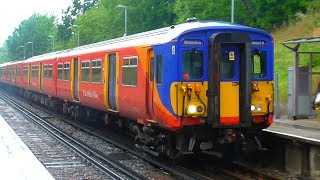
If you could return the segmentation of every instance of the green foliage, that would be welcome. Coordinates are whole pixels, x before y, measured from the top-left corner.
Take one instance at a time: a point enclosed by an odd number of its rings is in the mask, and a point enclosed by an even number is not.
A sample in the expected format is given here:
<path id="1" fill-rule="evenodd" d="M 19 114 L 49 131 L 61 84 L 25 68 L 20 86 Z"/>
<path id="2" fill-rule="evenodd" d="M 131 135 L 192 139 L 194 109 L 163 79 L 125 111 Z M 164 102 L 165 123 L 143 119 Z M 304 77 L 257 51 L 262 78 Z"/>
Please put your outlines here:
<path id="1" fill-rule="evenodd" d="M 34 55 L 42 54 L 48 52 L 49 45 L 49 41 L 48 37 L 54 30 L 55 17 L 51 16 L 49 17 L 45 15 L 33 14 L 29 19 L 22 21 L 18 28 L 16 28 L 12 35 L 7 38 L 6 42 L 6 46 L 8 50 L 8 56 L 10 60 L 16 60 L 23 59 L 25 53 L 25 58 L 32 57 L 32 44 L 34 49 Z M 31 41 L 33 43 L 27 43 Z"/>
<path id="2" fill-rule="evenodd" d="M 0 50 L 0 63 L 2 63 L 8 61 L 9 57 L 8 59 L 8 52 L 6 47 L 1 47 Z"/>
<path id="3" fill-rule="evenodd" d="M 305 13 L 307 9 L 307 5 L 311 0 L 289 0 L 291 1 L 283 0 L 250 0 L 252 4 L 252 6 L 248 6 L 248 12 L 250 12 L 250 19 L 248 25 L 254 26 L 260 28 L 270 31 L 275 29 L 276 28 L 289 21 L 295 20 L 297 12 L 300 12 Z"/>
<path id="4" fill-rule="evenodd" d="M 65 49 L 69 47 L 69 41 L 73 33 L 74 33 L 72 27 L 74 24 L 77 18 L 93 7 L 97 6 L 98 2 L 98 0 L 84 0 L 86 1 L 82 2 L 79 0 L 73 0 L 73 4 L 66 9 L 63 13 L 62 20 L 62 24 L 57 25 L 57 50 Z"/>
<path id="5" fill-rule="evenodd" d="M 225 21 L 229 22 L 231 19 L 231 1 L 229 0 L 214 1 L 210 0 L 177 0 L 177 1 L 174 7 L 174 13 L 176 14 L 177 18 L 177 22 L 182 23 L 183 21 L 184 23 L 187 18 L 191 17 L 195 17 L 201 20 L 206 20 Z M 244 20 L 246 16 L 244 5 L 241 1 L 235 1 L 235 9 L 236 7 L 234 18 L 235 16 L 235 22 L 241 24 L 243 24 Z"/>

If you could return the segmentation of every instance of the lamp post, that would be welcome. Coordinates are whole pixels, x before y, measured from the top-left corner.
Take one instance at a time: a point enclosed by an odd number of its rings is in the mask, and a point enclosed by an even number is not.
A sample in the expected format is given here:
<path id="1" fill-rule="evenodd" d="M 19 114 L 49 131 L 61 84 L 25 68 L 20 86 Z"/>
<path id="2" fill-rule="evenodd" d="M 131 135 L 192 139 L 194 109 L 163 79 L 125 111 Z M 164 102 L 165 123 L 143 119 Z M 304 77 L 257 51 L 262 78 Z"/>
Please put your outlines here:
<path id="1" fill-rule="evenodd" d="M 49 38 L 50 38 L 54 39 L 52 41 L 52 52 L 54 52 L 55 48 L 55 40 L 54 36 L 50 35 L 49 34 Z"/>
<path id="2" fill-rule="evenodd" d="M 234 23 L 234 0 L 231 0 L 231 23 Z"/>
<path id="3" fill-rule="evenodd" d="M 128 35 L 127 34 L 127 8 L 129 7 L 122 5 L 118 5 L 117 8 L 121 8 L 124 9 L 125 13 L 125 31 L 124 36 Z"/>
<path id="4" fill-rule="evenodd" d="M 23 59 L 25 59 L 25 46 L 22 46 L 21 44 L 20 48 L 23 48 L 23 55 L 24 55 Z"/>
<path id="5" fill-rule="evenodd" d="M 27 44 L 31 44 L 32 46 L 32 56 L 34 56 L 34 47 L 33 42 L 29 41 L 31 42 L 27 42 Z"/>
<path id="6" fill-rule="evenodd" d="M 78 48 L 80 45 L 80 39 L 79 35 L 80 27 L 79 25 L 71 25 L 76 28 L 77 28 L 78 34 Z"/>

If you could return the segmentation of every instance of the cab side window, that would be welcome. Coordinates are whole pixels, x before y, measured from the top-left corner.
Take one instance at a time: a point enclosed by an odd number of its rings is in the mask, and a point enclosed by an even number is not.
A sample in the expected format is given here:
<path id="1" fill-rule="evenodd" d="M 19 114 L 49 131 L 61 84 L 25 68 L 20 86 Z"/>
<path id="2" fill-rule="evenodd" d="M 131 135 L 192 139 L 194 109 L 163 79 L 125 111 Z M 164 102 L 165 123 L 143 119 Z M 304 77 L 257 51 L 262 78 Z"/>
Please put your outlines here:
<path id="1" fill-rule="evenodd" d="M 266 64 L 267 58 L 266 51 L 259 51 L 257 50 L 253 52 L 253 58 L 252 56 L 253 64 L 253 77 L 256 78 L 264 78 L 267 74 L 267 68 Z"/>
<path id="2" fill-rule="evenodd" d="M 162 78 L 163 68 L 162 55 L 157 55 L 156 64 L 156 83 L 158 84 L 162 84 L 163 79 Z"/>

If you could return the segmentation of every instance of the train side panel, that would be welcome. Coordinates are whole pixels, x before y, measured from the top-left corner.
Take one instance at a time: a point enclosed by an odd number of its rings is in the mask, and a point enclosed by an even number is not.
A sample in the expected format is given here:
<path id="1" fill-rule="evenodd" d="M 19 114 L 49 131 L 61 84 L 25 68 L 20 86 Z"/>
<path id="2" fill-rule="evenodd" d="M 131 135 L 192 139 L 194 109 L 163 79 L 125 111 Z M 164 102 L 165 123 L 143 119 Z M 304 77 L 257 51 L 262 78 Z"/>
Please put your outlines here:
<path id="1" fill-rule="evenodd" d="M 48 95 L 50 97 L 56 97 L 57 95 L 57 78 L 56 73 L 57 75 L 57 60 L 55 57 L 54 59 L 46 60 L 42 61 L 43 65 L 42 66 L 42 88 L 41 88 L 44 94 Z"/>
<path id="2" fill-rule="evenodd" d="M 119 90 L 118 94 L 119 98 L 119 114 L 123 116 L 143 122 L 146 112 L 146 74 L 143 68 L 145 66 L 144 63 L 146 63 L 146 59 L 144 59 L 144 56 L 139 56 L 138 52 L 137 52 L 136 48 L 126 48 L 119 51 L 119 66 L 117 67 L 119 72 L 119 79 L 118 77 Z"/>
<path id="3" fill-rule="evenodd" d="M 70 57 L 62 57 L 57 59 L 57 72 L 56 70 L 53 74 L 53 76 L 57 77 L 57 86 L 56 84 L 57 90 L 57 97 L 65 101 L 73 101 L 73 98 L 71 92 L 72 92 L 71 89 L 70 72 L 71 62 L 73 58 L 73 57 L 68 56 Z M 64 72 L 64 69 L 67 69 L 68 67 L 69 71 Z"/>
<path id="4" fill-rule="evenodd" d="M 97 53 L 93 53 L 81 55 L 80 54 L 79 59 L 80 59 L 79 64 L 80 71 L 78 80 L 79 82 L 79 98 L 82 104 L 89 107 L 101 110 L 106 111 L 106 109 L 104 101 L 104 84 L 105 80 L 103 76 L 104 72 L 103 71 L 105 55 L 107 53 L 103 52 L 95 52 Z"/>

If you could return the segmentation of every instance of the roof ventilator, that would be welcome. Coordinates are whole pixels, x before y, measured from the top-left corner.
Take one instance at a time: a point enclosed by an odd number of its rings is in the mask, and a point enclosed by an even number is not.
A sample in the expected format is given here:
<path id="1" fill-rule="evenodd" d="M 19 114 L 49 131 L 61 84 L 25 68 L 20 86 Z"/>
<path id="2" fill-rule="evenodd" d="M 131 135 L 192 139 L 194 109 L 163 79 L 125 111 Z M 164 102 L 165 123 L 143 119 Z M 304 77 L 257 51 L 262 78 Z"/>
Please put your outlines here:
<path id="1" fill-rule="evenodd" d="M 198 21 L 196 17 L 189 17 L 191 18 L 187 18 L 186 21 L 188 23 L 197 22 Z"/>

